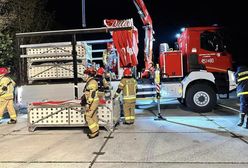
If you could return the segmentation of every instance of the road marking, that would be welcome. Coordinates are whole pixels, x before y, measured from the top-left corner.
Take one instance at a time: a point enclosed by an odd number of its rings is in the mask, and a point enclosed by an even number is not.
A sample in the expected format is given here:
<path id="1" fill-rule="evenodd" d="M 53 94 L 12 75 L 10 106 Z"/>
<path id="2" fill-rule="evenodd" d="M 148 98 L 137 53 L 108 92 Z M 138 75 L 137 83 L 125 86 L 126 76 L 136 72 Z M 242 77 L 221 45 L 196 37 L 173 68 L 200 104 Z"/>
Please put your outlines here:
<path id="1" fill-rule="evenodd" d="M 89 168 L 92 168 L 99 156 L 104 154 L 106 153 L 101 151 L 103 151 L 103 149 L 109 140 L 109 139 L 113 137 L 111 136 L 113 132 L 110 132 L 108 136 L 101 147 L 100 148 L 98 152 L 94 152 L 92 153 L 96 155 L 91 162 L 89 166 Z"/>
<path id="2" fill-rule="evenodd" d="M 248 144 L 248 142 L 244 137 L 233 132 L 224 127 L 223 127 L 215 121 L 213 120 L 212 122 L 215 124 L 221 129 L 226 130 L 224 131 L 230 134 L 230 137 L 235 138 L 237 138 L 243 142 L 247 144 Z M 206 114 L 200 113 L 199 112 L 200 116 L 206 117 L 204 118 L 209 119 L 210 119 L 209 116 L 204 115 Z M 236 109 L 226 106 L 223 105 L 221 106 L 232 110 L 237 111 Z"/>
<path id="3" fill-rule="evenodd" d="M 220 106 L 234 111 L 239 112 L 240 112 L 240 111 L 236 109 L 225 105 L 219 104 L 218 105 Z"/>

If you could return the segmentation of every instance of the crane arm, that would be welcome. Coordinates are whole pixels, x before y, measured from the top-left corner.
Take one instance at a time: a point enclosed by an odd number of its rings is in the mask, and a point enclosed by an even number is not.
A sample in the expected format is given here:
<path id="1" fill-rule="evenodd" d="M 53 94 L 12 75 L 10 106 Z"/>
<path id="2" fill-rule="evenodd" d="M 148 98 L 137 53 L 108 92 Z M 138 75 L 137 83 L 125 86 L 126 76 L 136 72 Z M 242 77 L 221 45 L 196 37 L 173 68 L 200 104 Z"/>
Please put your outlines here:
<path id="1" fill-rule="evenodd" d="M 153 33 L 154 33 L 153 29 L 152 20 L 146 7 L 143 0 L 133 0 L 133 2 L 135 5 L 137 9 L 143 23 L 145 31 L 144 48 L 144 55 L 145 67 L 145 71 L 142 75 L 143 77 L 148 75 L 149 72 L 154 70 L 152 58 L 153 56 Z"/>
<path id="2" fill-rule="evenodd" d="M 134 3 L 136 7 L 141 18 L 144 25 L 148 25 L 152 26 L 152 20 L 147 9 L 145 4 L 144 4 L 143 0 L 133 0 Z"/>

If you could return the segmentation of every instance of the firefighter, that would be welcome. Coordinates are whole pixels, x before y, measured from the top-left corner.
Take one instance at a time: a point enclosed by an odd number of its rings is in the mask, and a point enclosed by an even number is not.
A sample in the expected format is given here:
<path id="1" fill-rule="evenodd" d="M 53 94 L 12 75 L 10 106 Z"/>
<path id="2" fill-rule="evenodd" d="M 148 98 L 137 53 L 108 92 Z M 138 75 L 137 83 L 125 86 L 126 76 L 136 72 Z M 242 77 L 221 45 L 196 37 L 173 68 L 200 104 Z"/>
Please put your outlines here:
<path id="1" fill-rule="evenodd" d="M 242 126 L 244 122 L 245 118 L 245 116 L 247 116 L 246 127 L 244 127 L 248 129 L 248 70 L 247 66 L 240 66 L 237 68 L 237 72 L 235 73 L 235 77 L 237 85 L 237 95 L 240 99 L 240 123 L 239 121 L 238 126 Z"/>
<path id="2" fill-rule="evenodd" d="M 124 71 L 123 77 L 120 82 L 118 86 L 118 88 L 113 98 L 114 99 L 119 96 L 122 90 L 123 92 L 123 102 L 124 120 L 124 124 L 133 124 L 135 119 L 135 114 L 134 109 L 135 111 L 136 96 L 137 84 L 136 80 L 132 77 L 132 73 L 130 69 L 128 68 L 127 67 Z"/>
<path id="3" fill-rule="evenodd" d="M 88 126 L 90 131 L 87 135 L 90 139 L 93 138 L 97 137 L 99 134 L 99 126 L 98 122 L 97 111 L 99 103 L 98 92 L 98 84 L 96 80 L 94 79 L 95 71 L 93 68 L 89 68 L 84 71 L 84 75 L 83 80 L 87 82 L 86 83 L 83 92 L 84 92 L 82 97 L 81 98 L 81 105 L 84 106 L 85 106 L 85 120 Z"/>
<path id="4" fill-rule="evenodd" d="M 104 99 L 105 95 L 105 90 L 108 89 L 109 89 L 109 84 L 105 78 L 104 76 L 105 72 L 104 68 L 101 67 L 97 70 L 96 79 L 98 83 L 98 96 L 100 100 Z"/>
<path id="5" fill-rule="evenodd" d="M 13 95 L 15 83 L 10 77 L 8 77 L 5 75 L 9 72 L 7 68 L 0 68 L 0 123 L 2 123 L 3 113 L 7 106 L 7 108 L 10 118 L 10 120 L 6 123 L 11 124 L 16 124 L 17 120 L 17 117 L 16 112 L 14 108 L 14 100 L 13 102 L 14 94 Z"/>

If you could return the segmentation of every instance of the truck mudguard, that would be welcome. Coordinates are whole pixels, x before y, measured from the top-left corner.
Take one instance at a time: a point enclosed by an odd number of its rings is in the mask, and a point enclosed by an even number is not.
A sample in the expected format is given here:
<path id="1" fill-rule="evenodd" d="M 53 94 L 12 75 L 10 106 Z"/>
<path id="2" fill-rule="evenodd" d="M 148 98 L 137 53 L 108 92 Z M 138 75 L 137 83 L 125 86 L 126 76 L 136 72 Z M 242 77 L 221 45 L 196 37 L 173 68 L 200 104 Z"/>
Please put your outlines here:
<path id="1" fill-rule="evenodd" d="M 183 79 L 181 83 L 182 83 L 183 91 L 183 98 L 185 98 L 187 86 L 192 82 L 198 80 L 206 80 L 212 82 L 214 85 L 215 83 L 215 78 L 213 74 L 209 72 L 208 72 L 205 70 L 201 70 L 199 71 L 194 71 L 190 73 Z"/>

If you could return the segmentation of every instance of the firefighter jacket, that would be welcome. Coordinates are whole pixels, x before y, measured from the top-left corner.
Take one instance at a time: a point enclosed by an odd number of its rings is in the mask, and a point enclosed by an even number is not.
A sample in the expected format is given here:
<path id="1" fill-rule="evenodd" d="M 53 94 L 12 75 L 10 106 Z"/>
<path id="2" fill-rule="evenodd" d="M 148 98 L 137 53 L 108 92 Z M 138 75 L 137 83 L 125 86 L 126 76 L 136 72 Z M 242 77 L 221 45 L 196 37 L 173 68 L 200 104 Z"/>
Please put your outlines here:
<path id="1" fill-rule="evenodd" d="M 13 94 L 14 90 L 15 83 L 11 78 L 3 76 L 0 79 L 0 101 L 1 99 L 8 100 L 13 99 L 14 97 L 14 92 Z"/>
<path id="2" fill-rule="evenodd" d="M 248 68 L 244 66 L 239 66 L 241 67 L 238 67 L 236 74 L 235 72 L 235 77 L 237 85 L 237 96 L 245 95 L 248 96 Z"/>
<path id="3" fill-rule="evenodd" d="M 119 86 L 118 84 L 118 88 L 114 97 L 115 98 L 119 95 L 122 90 L 123 92 L 123 100 L 126 101 L 131 101 L 136 100 L 136 95 L 137 85 L 137 81 L 132 77 L 123 77 L 121 80 Z"/>
<path id="4" fill-rule="evenodd" d="M 91 105 L 94 101 L 98 101 L 99 100 L 98 97 L 98 84 L 96 80 L 92 77 L 89 77 L 86 82 L 86 84 L 84 88 L 84 93 L 86 100 L 87 105 Z"/>
<path id="5" fill-rule="evenodd" d="M 100 92 L 104 92 L 107 88 L 108 90 L 109 85 L 106 79 L 99 75 L 96 77 L 98 84 L 98 91 Z"/>

